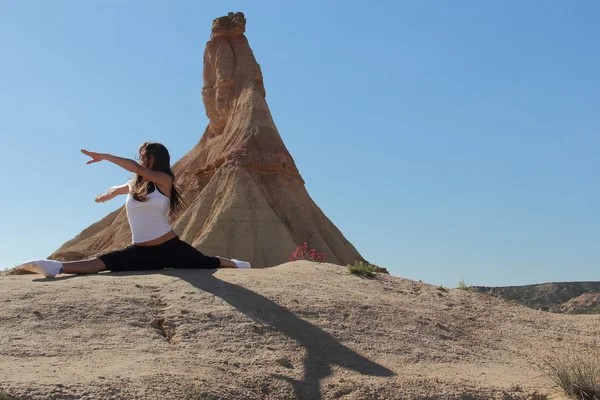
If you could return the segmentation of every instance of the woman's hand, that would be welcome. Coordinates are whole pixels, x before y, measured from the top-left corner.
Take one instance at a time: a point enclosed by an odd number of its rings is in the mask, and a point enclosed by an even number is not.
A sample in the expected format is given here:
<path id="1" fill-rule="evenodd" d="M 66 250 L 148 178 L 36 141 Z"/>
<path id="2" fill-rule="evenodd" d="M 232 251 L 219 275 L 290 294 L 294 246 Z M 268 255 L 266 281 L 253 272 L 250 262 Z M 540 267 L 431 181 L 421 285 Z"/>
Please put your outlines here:
<path id="1" fill-rule="evenodd" d="M 95 198 L 95 202 L 98 203 L 102 203 L 107 201 L 108 200 L 105 195 L 96 195 Z"/>
<path id="2" fill-rule="evenodd" d="M 86 164 L 90 164 L 102 161 L 103 159 L 104 161 L 104 155 L 99 153 L 91 152 L 84 149 L 82 149 L 81 152 L 86 155 L 92 158 L 92 159 L 87 162 Z"/>

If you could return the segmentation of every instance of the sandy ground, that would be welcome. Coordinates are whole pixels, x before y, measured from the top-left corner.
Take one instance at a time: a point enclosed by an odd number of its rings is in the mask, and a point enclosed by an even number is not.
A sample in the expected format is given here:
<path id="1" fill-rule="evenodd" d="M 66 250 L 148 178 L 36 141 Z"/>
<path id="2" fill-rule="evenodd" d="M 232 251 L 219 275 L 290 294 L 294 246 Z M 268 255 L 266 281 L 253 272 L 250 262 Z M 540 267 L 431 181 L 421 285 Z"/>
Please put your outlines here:
<path id="1" fill-rule="evenodd" d="M 203 271 L 170 270 L 144 274 L 108 273 L 91 276 L 62 276 L 51 280 L 32 275 L 0 277 L 0 391 L 24 399 L 203 399 L 202 393 L 220 394 L 220 399 L 527 399 L 534 393 L 551 394 L 551 398 L 561 398 L 538 368 L 544 357 L 569 350 L 588 351 L 596 348 L 600 330 L 600 315 L 562 315 L 540 312 L 486 295 L 452 289 L 444 290 L 422 283 L 381 274 L 372 280 L 357 278 L 338 265 L 295 262 L 268 269 Z"/>

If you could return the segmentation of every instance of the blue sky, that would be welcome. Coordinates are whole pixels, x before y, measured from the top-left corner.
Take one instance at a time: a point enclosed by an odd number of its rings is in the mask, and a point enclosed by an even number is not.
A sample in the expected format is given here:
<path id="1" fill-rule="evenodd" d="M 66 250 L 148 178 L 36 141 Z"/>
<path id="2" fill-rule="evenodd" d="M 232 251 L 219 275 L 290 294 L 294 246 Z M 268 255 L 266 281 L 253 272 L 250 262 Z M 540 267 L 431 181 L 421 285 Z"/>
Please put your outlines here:
<path id="1" fill-rule="evenodd" d="M 297 164 L 313 199 L 369 261 L 388 268 L 393 275 L 454 287 L 461 278 L 476 285 L 514 285 L 554 281 L 599 280 L 600 196 L 600 3 L 596 1 L 436 1 L 343 2 L 219 1 L 34 0 L 0 2 L 0 134 L 3 159 L 0 215 L 0 267 L 9 267 L 28 259 L 46 257 L 68 239 L 122 204 L 119 200 L 103 204 L 93 203 L 94 195 L 126 180 L 129 174 L 110 164 L 86 166 L 80 148 L 132 157 L 141 141 L 156 140 L 165 143 L 177 160 L 198 141 L 208 121 L 201 98 L 203 52 L 213 18 L 238 10 L 247 16 L 247 36 L 263 71 L 269 105 L 282 137 Z"/>

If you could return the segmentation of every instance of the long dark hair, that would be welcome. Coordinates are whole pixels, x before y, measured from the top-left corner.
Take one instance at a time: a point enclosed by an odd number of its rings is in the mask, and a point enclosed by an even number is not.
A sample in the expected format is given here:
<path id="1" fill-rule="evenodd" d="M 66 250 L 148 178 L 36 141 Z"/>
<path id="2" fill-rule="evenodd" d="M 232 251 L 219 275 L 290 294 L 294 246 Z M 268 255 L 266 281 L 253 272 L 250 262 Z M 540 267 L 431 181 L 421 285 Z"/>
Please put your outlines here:
<path id="1" fill-rule="evenodd" d="M 163 144 L 155 142 L 145 142 L 140 147 L 138 152 L 140 159 L 145 158 L 149 160 L 151 156 L 153 160 L 151 168 L 152 170 L 165 173 L 172 177 L 172 182 L 169 212 L 169 217 L 176 217 L 185 206 L 185 202 L 175 183 L 175 176 L 172 171 L 170 165 L 170 155 L 167 149 Z M 149 181 L 144 181 L 141 175 L 136 176 L 131 192 L 132 197 L 137 201 L 143 202 L 147 200 L 147 195 L 153 191 L 158 189 L 154 183 Z"/>

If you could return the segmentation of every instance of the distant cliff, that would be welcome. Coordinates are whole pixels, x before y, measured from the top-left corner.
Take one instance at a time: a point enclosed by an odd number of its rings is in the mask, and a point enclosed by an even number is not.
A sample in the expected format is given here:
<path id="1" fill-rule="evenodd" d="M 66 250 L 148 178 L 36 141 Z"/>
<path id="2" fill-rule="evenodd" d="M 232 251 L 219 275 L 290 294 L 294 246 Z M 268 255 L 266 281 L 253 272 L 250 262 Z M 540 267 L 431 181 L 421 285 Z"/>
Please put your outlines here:
<path id="1" fill-rule="evenodd" d="M 546 283 L 533 285 L 500 287 L 473 287 L 473 290 L 480 293 L 485 293 L 508 300 L 512 300 L 529 307 L 546 311 L 566 313 L 600 313 L 600 282 L 561 282 L 559 283 Z"/>

